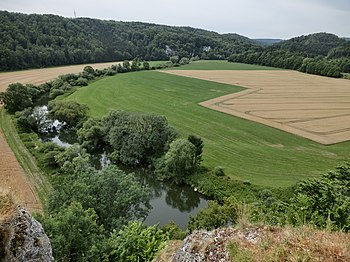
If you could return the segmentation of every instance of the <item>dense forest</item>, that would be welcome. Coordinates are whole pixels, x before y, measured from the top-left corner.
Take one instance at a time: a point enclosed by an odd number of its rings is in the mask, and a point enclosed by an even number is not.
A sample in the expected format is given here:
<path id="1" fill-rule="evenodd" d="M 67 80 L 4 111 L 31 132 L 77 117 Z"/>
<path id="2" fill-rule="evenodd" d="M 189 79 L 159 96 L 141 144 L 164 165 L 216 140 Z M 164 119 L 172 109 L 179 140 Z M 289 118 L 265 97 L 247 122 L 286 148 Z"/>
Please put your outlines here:
<path id="1" fill-rule="evenodd" d="M 271 45 L 284 41 L 281 39 L 266 39 L 260 38 L 258 39 L 252 39 L 256 42 L 263 46 L 271 46 Z"/>
<path id="2" fill-rule="evenodd" d="M 181 57 L 198 57 L 202 59 L 226 59 L 232 54 L 238 54 L 248 50 L 255 50 L 260 47 L 252 40 L 236 34 L 227 34 L 221 35 L 217 33 L 188 27 L 176 27 L 136 22 L 126 22 L 108 21 L 86 18 L 71 19 L 53 15 L 45 15 L 13 13 L 5 11 L 0 11 L 0 71 L 74 64 L 128 60 L 136 58 L 147 60 L 168 60 L 169 56 L 177 55 Z"/>
<path id="3" fill-rule="evenodd" d="M 137 58 L 143 60 L 167 60 L 172 56 L 205 59 L 227 59 L 231 62 L 239 62 L 291 69 L 313 74 L 335 77 L 349 77 L 350 69 L 350 42 L 333 34 L 319 33 L 297 37 L 284 41 L 277 39 L 267 39 L 253 40 L 237 34 L 224 34 L 188 27 L 178 27 L 136 22 L 130 22 L 110 21 L 86 18 L 66 18 L 55 15 L 45 15 L 13 13 L 5 11 L 0 11 L 0 71 L 4 71 L 74 64 L 128 60 Z"/>
<path id="4" fill-rule="evenodd" d="M 284 68 L 296 70 L 303 72 L 320 75 L 334 77 L 339 77 L 346 76 L 346 74 L 350 73 L 350 42 L 345 39 L 329 33 L 318 33 L 305 36 L 296 37 L 289 40 L 280 42 L 259 50 L 249 50 L 243 53 L 231 55 L 228 60 L 231 62 L 239 62 Z"/>

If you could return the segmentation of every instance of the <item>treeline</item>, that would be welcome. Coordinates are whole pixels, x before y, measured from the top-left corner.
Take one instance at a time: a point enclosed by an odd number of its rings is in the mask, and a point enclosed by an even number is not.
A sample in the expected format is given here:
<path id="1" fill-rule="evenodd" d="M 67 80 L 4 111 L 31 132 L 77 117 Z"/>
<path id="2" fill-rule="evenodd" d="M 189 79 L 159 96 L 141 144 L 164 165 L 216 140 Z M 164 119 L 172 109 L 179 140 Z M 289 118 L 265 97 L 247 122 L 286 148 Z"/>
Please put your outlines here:
<path id="1" fill-rule="evenodd" d="M 338 78 L 343 76 L 346 73 L 350 73 L 350 43 L 334 35 L 325 33 L 319 33 L 306 36 L 297 37 L 292 39 L 275 44 L 269 47 L 263 48 L 258 51 L 254 51 L 250 50 L 240 54 L 234 54 L 229 57 L 228 61 L 233 62 L 238 62 L 283 68 L 296 70 L 307 73 Z"/>
<path id="2" fill-rule="evenodd" d="M 99 62 L 130 60 L 136 58 L 147 60 L 167 60 L 171 56 L 177 55 L 181 57 L 198 57 L 202 59 L 227 59 L 229 55 L 259 48 L 252 40 L 236 34 L 229 34 L 221 35 L 217 33 L 188 27 L 176 27 L 136 22 L 126 22 L 108 21 L 85 18 L 70 19 L 54 15 L 40 15 L 34 14 L 30 15 L 0 11 L 0 71 L 53 66 Z"/>
<path id="3" fill-rule="evenodd" d="M 37 86 L 30 84 L 26 84 L 16 83 L 10 84 L 5 92 L 0 92 L 0 103 L 4 103 L 4 107 L 11 113 L 15 113 L 19 111 L 33 107 L 40 100 L 53 100 L 58 96 L 69 92 L 73 92 L 77 87 L 86 86 L 90 81 L 117 74 L 145 70 L 150 70 L 161 69 L 175 66 L 175 67 L 187 64 L 190 62 L 188 58 L 184 57 L 180 58 L 177 56 L 172 56 L 169 61 L 158 64 L 159 65 L 152 66 L 146 61 L 133 60 L 131 63 L 127 60 L 123 62 L 104 69 L 94 69 L 90 66 L 86 66 L 80 74 L 71 74 L 61 75 L 55 79 Z"/>

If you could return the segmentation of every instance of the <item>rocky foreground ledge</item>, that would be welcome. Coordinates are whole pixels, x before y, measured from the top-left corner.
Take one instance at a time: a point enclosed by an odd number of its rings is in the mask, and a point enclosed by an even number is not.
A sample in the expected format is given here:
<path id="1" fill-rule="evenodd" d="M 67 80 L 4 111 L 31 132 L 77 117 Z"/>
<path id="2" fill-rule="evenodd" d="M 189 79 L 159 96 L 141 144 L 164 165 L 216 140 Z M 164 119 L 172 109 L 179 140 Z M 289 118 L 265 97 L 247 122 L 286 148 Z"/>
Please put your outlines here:
<path id="1" fill-rule="evenodd" d="M 316 230 L 309 227 L 296 228 L 286 227 L 279 228 L 260 225 L 259 226 L 249 225 L 250 226 L 231 227 L 218 229 L 211 231 L 196 231 L 187 237 L 182 241 L 171 241 L 165 249 L 160 252 L 153 262 L 196 262 L 213 261 L 217 262 L 236 261 L 337 261 L 341 262 L 350 261 L 350 234 L 341 232 L 333 232 Z"/>
<path id="2" fill-rule="evenodd" d="M 39 261 L 43 261 L 47 262 L 54 261 L 52 254 L 52 250 L 49 238 L 47 237 L 41 224 L 31 216 L 31 214 L 23 208 L 15 206 L 11 202 L 7 196 L 0 196 L 0 261 L 12 262 L 13 261 L 20 262 L 29 261 L 34 262 Z"/>

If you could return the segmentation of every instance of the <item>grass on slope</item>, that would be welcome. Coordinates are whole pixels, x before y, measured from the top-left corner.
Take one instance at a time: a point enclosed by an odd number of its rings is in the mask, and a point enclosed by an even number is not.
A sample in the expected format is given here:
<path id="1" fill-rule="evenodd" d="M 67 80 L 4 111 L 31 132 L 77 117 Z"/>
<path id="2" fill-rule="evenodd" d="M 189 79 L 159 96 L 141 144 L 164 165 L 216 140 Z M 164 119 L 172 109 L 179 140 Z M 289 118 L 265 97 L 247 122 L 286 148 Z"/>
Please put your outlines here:
<path id="1" fill-rule="evenodd" d="M 279 68 L 275 68 L 271 67 L 255 65 L 239 63 L 232 63 L 227 61 L 219 60 L 201 60 L 199 61 L 191 62 L 190 64 L 174 68 L 167 68 L 174 70 L 174 69 L 179 70 L 280 70 Z"/>
<path id="2" fill-rule="evenodd" d="M 216 97 L 242 90 L 242 88 L 218 83 L 167 74 L 154 71 L 145 71 L 133 73 L 121 74 L 97 81 L 73 93 L 68 99 L 87 104 L 91 109 L 90 115 L 97 117 L 101 117 L 113 109 L 122 109 L 131 111 L 152 112 L 165 115 L 170 123 L 185 136 L 192 134 L 202 137 L 205 143 L 204 152 L 204 165 L 210 167 L 223 166 L 227 175 L 244 180 L 248 180 L 252 183 L 264 186 L 288 186 L 304 178 L 318 174 L 332 168 L 349 156 L 350 143 L 345 143 L 329 146 L 324 146 L 282 131 L 253 122 L 235 117 L 199 106 L 197 103 Z"/>
<path id="3" fill-rule="evenodd" d="M 47 203 L 48 194 L 52 191 L 52 187 L 48 180 L 38 167 L 35 159 L 23 143 L 19 136 L 10 116 L 4 109 L 0 108 L 0 126 L 2 130 L 8 144 L 15 155 L 17 160 L 22 167 L 29 179 L 31 183 L 33 183 L 43 204 Z"/>

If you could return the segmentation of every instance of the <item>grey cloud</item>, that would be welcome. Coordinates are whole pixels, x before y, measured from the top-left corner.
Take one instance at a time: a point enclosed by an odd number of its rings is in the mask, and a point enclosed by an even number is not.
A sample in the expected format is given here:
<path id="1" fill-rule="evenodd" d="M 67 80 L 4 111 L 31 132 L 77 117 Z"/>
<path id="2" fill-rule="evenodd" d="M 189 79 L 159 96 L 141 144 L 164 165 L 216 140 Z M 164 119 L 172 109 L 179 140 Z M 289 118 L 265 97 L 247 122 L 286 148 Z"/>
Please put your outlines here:
<path id="1" fill-rule="evenodd" d="M 273 37 L 288 38 L 299 35 L 323 31 L 334 33 L 341 36 L 350 36 L 348 28 L 350 21 L 350 0 L 344 0 L 244 0 L 213 0 L 175 0 L 103 0 L 97 1 L 75 0 L 26 0 L 0 0 L 0 9 L 5 10 L 29 13 L 52 13 L 68 17 L 72 17 L 75 9 L 78 16 L 127 21 L 140 21 L 172 25 L 191 26 L 216 31 L 222 33 L 232 32 L 252 37 Z"/>

